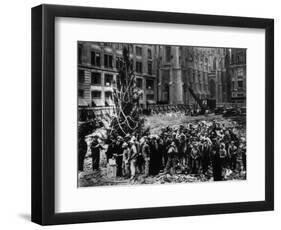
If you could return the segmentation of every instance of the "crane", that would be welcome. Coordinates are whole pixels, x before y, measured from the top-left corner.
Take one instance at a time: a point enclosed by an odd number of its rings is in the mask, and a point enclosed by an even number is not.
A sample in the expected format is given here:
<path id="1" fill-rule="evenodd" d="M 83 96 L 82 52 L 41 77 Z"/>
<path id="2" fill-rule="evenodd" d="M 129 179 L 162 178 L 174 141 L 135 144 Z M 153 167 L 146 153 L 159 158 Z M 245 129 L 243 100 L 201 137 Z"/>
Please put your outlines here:
<path id="1" fill-rule="evenodd" d="M 202 100 L 197 96 L 196 95 L 194 92 L 194 91 L 190 85 L 188 87 L 190 93 L 195 100 L 199 106 L 201 110 L 200 113 L 201 114 L 205 114 L 205 112 L 207 108 L 207 104 L 203 103 L 203 100 Z"/>

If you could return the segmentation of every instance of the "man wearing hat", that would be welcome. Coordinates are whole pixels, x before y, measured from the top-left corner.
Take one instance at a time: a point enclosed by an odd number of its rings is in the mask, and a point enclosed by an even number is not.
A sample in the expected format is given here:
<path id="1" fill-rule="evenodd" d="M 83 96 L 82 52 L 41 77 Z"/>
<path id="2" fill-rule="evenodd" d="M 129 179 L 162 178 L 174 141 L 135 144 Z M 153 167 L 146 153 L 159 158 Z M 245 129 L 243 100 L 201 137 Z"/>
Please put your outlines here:
<path id="1" fill-rule="evenodd" d="M 211 149 L 209 144 L 208 143 L 207 139 L 205 139 L 204 141 L 203 139 L 203 144 L 201 148 L 201 157 L 202 167 L 202 171 L 205 175 L 207 173 L 209 164 L 210 164 L 210 153 Z"/>
<path id="2" fill-rule="evenodd" d="M 179 138 L 178 149 L 178 153 L 179 161 L 182 167 L 185 165 L 186 161 L 185 159 L 186 155 L 187 147 L 186 140 L 186 136 L 182 133 L 177 137 Z"/>
<path id="3" fill-rule="evenodd" d="M 130 176 L 130 169 L 129 154 L 130 149 L 129 148 L 127 143 L 125 141 L 122 145 L 123 153 L 123 157 L 124 173 L 124 177 L 125 175 L 128 179 Z"/>
<path id="4" fill-rule="evenodd" d="M 219 152 L 221 160 L 222 167 L 225 168 L 227 167 L 227 153 L 225 149 L 225 145 L 226 144 L 222 143 L 220 145 L 220 150 Z"/>
<path id="5" fill-rule="evenodd" d="M 197 174 L 200 166 L 200 156 L 198 142 L 194 142 L 192 146 L 191 153 L 190 152 L 191 160 L 191 173 L 193 174 Z"/>
<path id="6" fill-rule="evenodd" d="M 78 150 L 78 170 L 80 171 L 84 171 L 84 159 L 87 152 L 87 144 L 85 140 L 85 137 L 83 136 L 81 137 L 79 137 Z"/>
<path id="7" fill-rule="evenodd" d="M 135 145 L 134 141 L 130 140 L 129 143 L 129 149 L 130 153 L 129 156 L 130 164 L 131 178 L 130 178 L 131 180 L 135 178 L 136 170 L 136 163 L 138 154 L 137 149 Z"/>
<path id="8" fill-rule="evenodd" d="M 117 142 L 115 138 L 112 135 L 109 139 L 108 150 L 107 148 L 106 155 L 107 161 L 108 163 L 109 159 L 113 157 L 113 155 L 117 153 L 117 146 L 116 142 Z"/>
<path id="9" fill-rule="evenodd" d="M 159 173 L 160 169 L 160 156 L 159 151 L 158 144 L 157 140 L 156 135 L 152 135 L 154 136 L 151 136 L 150 147 L 150 174 L 155 175 L 157 175 Z"/>
<path id="10" fill-rule="evenodd" d="M 114 155 L 116 161 L 117 169 L 116 175 L 119 177 L 123 176 L 122 175 L 122 171 L 123 155 L 123 150 L 122 146 L 124 142 L 122 137 L 120 136 L 117 137 L 116 148 L 116 153 Z"/>
<path id="11" fill-rule="evenodd" d="M 168 147 L 167 153 L 168 157 L 167 163 L 165 169 L 165 173 L 169 173 L 174 174 L 175 171 L 176 161 L 177 150 L 176 145 L 174 141 L 172 141 L 172 142 Z"/>
<path id="12" fill-rule="evenodd" d="M 243 161 L 241 162 L 243 166 L 243 170 L 246 171 L 247 164 L 246 159 L 246 146 L 245 139 L 243 138 L 241 138 L 241 144 L 240 144 L 238 149 L 239 153 L 239 158 Z"/>
<path id="13" fill-rule="evenodd" d="M 99 138 L 98 135 L 94 135 L 92 138 L 92 141 L 90 146 L 92 159 L 92 169 L 95 170 L 99 170 L 100 156 L 100 150 L 103 149 L 104 149 L 99 142 L 98 139 Z"/>
<path id="14" fill-rule="evenodd" d="M 228 154 L 230 162 L 230 166 L 231 170 L 236 170 L 237 160 L 237 148 L 234 143 L 234 141 L 231 141 L 231 142 L 228 148 Z"/>
<path id="15" fill-rule="evenodd" d="M 214 138 L 216 139 L 213 139 L 212 153 L 212 157 L 213 175 L 214 181 L 221 181 L 222 179 L 222 167 L 220 153 L 220 142 L 218 138 Z"/>
<path id="16" fill-rule="evenodd" d="M 143 137 L 144 141 L 142 145 L 141 151 L 144 161 L 145 161 L 144 166 L 144 175 L 146 178 L 149 174 L 150 162 L 150 147 L 148 141 L 149 143 L 148 137 L 144 136 L 146 137 Z"/>

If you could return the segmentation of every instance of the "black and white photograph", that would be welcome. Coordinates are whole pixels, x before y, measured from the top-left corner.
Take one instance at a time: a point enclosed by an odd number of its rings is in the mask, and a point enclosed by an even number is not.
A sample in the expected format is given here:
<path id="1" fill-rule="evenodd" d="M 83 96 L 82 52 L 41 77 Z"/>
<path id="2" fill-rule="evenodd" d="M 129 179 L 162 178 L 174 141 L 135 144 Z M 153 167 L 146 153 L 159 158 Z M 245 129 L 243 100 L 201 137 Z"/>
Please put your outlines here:
<path id="1" fill-rule="evenodd" d="M 178 183 L 246 180 L 247 165 L 246 152 L 246 48 L 205 47 L 147 44 L 115 43 L 87 41 L 77 41 L 78 101 L 78 187 L 117 185 L 163 184 Z"/>
<path id="2" fill-rule="evenodd" d="M 91 230 L 96 228 L 104 230 L 185 229 L 207 230 L 268 229 L 279 229 L 281 214 L 281 167 L 277 165 L 281 160 L 279 140 L 281 136 L 281 78 L 277 76 L 281 71 L 281 29 L 280 3 L 274 0 L 253 2 L 242 0 L 231 2 L 221 0 L 183 1 L 120 0 L 72 1 L 63 0 L 45 1 L 32 0 L 28 1 L 2 1 L 1 70 L 1 121 L 2 183 L 1 196 L 1 229 L 39 230 L 41 226 L 51 226 L 55 229 L 80 230 Z"/>

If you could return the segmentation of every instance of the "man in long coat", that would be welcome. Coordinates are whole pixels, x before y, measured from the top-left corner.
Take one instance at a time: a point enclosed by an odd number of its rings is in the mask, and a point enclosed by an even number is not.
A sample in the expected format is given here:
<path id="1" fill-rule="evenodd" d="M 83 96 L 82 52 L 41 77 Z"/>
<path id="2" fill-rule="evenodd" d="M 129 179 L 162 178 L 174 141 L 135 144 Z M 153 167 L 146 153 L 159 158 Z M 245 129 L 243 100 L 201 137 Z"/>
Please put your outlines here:
<path id="1" fill-rule="evenodd" d="M 78 170 L 80 171 L 84 171 L 84 159 L 87 152 L 87 144 L 85 140 L 85 139 L 84 135 L 83 137 L 79 137 L 78 150 Z"/>
<path id="2" fill-rule="evenodd" d="M 90 149 L 91 148 L 92 164 L 92 169 L 95 170 L 99 170 L 100 158 L 100 150 L 103 149 L 104 149 L 101 144 L 100 144 L 98 140 L 98 136 L 96 134 L 93 138 L 93 142 L 92 140 L 91 145 Z"/>
<path id="3" fill-rule="evenodd" d="M 213 171 L 213 175 L 214 181 L 221 181 L 222 179 L 222 166 L 220 154 L 220 143 L 218 139 L 215 139 L 213 142 L 212 153 L 212 157 Z"/>

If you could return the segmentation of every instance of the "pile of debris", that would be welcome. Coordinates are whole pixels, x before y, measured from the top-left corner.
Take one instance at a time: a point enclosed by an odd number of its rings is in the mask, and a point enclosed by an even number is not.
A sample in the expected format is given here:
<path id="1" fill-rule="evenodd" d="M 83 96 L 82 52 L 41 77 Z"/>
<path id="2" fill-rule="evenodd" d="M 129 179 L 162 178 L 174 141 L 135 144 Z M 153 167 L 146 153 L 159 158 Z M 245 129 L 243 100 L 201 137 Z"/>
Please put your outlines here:
<path id="1" fill-rule="evenodd" d="M 246 180 L 246 171 L 241 171 L 239 172 L 233 171 L 229 169 L 227 169 L 224 174 L 224 176 L 223 174 L 224 180 Z"/>
<path id="2" fill-rule="evenodd" d="M 187 174 L 176 174 L 172 175 L 168 174 L 160 174 L 154 177 L 150 177 L 146 178 L 144 183 L 149 184 L 158 184 L 175 183 L 179 183 L 196 182 L 208 181 L 211 179 L 202 174 L 198 175 L 192 174 L 185 175 Z"/>

